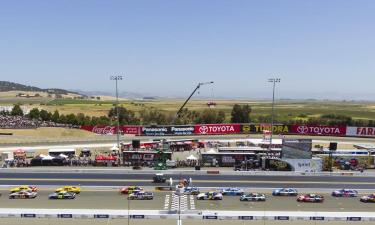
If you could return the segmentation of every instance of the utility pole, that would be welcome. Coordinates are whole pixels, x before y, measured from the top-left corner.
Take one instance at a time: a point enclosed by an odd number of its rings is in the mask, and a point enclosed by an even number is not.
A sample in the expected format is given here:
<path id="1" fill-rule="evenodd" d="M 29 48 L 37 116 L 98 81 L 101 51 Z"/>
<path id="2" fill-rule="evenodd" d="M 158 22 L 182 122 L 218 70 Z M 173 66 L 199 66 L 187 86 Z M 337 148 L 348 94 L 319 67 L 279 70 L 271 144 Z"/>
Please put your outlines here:
<path id="1" fill-rule="evenodd" d="M 118 82 L 119 80 L 123 80 L 123 76 L 119 75 L 115 75 L 117 76 L 110 76 L 110 80 L 115 80 L 116 99 L 116 106 L 117 124 L 116 132 L 117 136 L 117 147 L 120 151 L 120 131 L 119 127 L 120 125 L 119 112 L 119 108 L 118 91 Z"/>
<path id="2" fill-rule="evenodd" d="M 273 133 L 274 117 L 274 109 L 275 93 L 275 89 L 276 83 L 278 83 L 282 80 L 279 78 L 271 78 L 267 81 L 273 83 L 273 91 L 272 102 L 272 106 L 271 123 L 271 129 L 270 144 L 268 149 L 270 150 L 272 147 Z"/>

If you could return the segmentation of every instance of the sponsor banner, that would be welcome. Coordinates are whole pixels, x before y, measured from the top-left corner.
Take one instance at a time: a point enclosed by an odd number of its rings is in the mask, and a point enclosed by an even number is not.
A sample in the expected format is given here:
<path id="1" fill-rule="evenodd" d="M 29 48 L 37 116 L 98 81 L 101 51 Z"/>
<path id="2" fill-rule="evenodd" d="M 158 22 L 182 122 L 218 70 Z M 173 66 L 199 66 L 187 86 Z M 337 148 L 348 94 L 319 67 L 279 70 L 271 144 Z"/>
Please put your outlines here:
<path id="1" fill-rule="evenodd" d="M 169 126 L 169 131 L 171 135 L 192 135 L 194 134 L 194 130 L 195 130 L 194 126 L 171 126 L 170 128 Z"/>
<path id="2" fill-rule="evenodd" d="M 81 126 L 81 129 L 85 130 L 101 135 L 112 135 L 117 134 L 117 126 L 106 126 L 98 125 L 96 126 Z M 128 134 L 139 135 L 140 133 L 140 126 L 131 126 L 127 125 L 125 126 L 120 126 L 119 129 L 122 134 Z"/>
<path id="3" fill-rule="evenodd" d="M 277 220 L 289 220 L 289 216 L 278 216 L 273 219 Z"/>
<path id="4" fill-rule="evenodd" d="M 71 214 L 58 214 L 58 218 L 73 218 L 73 215 Z"/>
<path id="5" fill-rule="evenodd" d="M 239 124 L 206 124 L 204 125 L 195 125 L 194 133 L 199 135 L 212 134 L 237 134 L 241 132 L 241 125 Z"/>
<path id="6" fill-rule="evenodd" d="M 131 215 L 130 218 L 133 219 L 145 219 L 145 215 Z"/>
<path id="7" fill-rule="evenodd" d="M 105 214 L 98 214 L 94 215 L 94 218 L 99 219 L 108 219 L 109 217 L 109 215 Z"/>
<path id="8" fill-rule="evenodd" d="M 271 131 L 271 124 L 242 124 L 241 127 L 241 133 L 263 133 L 263 131 Z M 290 132 L 290 127 L 289 125 L 275 124 L 274 124 L 272 128 L 274 134 L 286 134 Z"/>
<path id="9" fill-rule="evenodd" d="M 157 136 L 174 135 L 178 136 L 179 135 L 193 135 L 194 133 L 194 126 L 152 126 L 150 127 L 142 127 L 141 130 L 142 131 L 142 135 L 149 136 Z"/>
<path id="10" fill-rule="evenodd" d="M 36 216 L 36 214 L 21 214 L 21 217 L 26 218 L 35 218 Z"/>
<path id="11" fill-rule="evenodd" d="M 218 216 L 203 216 L 203 219 L 212 219 L 217 220 L 218 218 Z"/>
<path id="12" fill-rule="evenodd" d="M 305 135 L 318 135 L 337 136 L 345 136 L 346 134 L 346 126 L 330 126 L 310 125 L 291 125 L 290 133 Z"/>
<path id="13" fill-rule="evenodd" d="M 254 217 L 252 216 L 239 216 L 239 220 L 254 220 Z"/>
<path id="14" fill-rule="evenodd" d="M 121 125 L 120 130 L 122 130 L 122 133 L 125 134 L 139 135 L 140 133 L 141 127 L 139 126 L 135 126 L 125 125 L 127 126 L 122 126 Z"/>
<path id="15" fill-rule="evenodd" d="M 310 217 L 310 220 L 317 221 L 324 221 L 325 219 L 325 217 Z"/>
<path id="16" fill-rule="evenodd" d="M 363 219 L 360 217 L 347 217 L 347 221 L 360 221 Z"/>
<path id="17" fill-rule="evenodd" d="M 375 127 L 347 127 L 346 135 L 349 136 L 356 136 L 371 137 L 375 137 Z"/>

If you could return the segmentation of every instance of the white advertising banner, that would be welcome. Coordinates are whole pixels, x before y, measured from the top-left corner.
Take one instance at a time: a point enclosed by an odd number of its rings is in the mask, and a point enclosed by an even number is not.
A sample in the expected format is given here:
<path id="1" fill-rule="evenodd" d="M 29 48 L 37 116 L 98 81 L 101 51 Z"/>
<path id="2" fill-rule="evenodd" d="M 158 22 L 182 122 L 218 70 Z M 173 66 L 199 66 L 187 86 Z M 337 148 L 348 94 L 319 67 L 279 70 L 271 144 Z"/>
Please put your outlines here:
<path id="1" fill-rule="evenodd" d="M 347 127 L 346 135 L 349 136 L 354 136 L 371 137 L 375 137 L 375 127 Z"/>

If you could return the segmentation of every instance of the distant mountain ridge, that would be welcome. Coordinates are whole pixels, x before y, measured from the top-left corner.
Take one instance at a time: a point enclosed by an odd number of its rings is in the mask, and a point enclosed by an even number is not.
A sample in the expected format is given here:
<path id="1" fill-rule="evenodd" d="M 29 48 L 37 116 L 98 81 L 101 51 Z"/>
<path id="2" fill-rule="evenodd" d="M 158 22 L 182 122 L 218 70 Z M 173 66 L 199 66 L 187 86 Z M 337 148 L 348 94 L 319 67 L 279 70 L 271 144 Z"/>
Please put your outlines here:
<path id="1" fill-rule="evenodd" d="M 58 94 L 65 95 L 69 94 L 69 93 L 78 95 L 82 95 L 81 93 L 75 92 L 57 88 L 52 88 L 44 89 L 32 86 L 25 85 L 17 83 L 6 81 L 0 81 L 0 92 L 16 91 L 35 92 L 44 92 L 52 94 Z"/>

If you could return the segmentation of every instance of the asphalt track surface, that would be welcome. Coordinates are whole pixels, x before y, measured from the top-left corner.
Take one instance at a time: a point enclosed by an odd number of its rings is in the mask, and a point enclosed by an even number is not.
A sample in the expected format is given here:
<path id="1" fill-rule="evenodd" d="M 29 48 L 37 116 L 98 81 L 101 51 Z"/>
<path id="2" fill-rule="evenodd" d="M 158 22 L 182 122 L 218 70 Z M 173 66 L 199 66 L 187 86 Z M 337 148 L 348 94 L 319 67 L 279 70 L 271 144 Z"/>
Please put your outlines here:
<path id="1" fill-rule="evenodd" d="M 134 210 L 164 210 L 166 195 L 170 195 L 170 192 L 156 192 L 153 200 L 134 200 L 128 201 L 125 195 L 120 195 L 116 190 L 110 191 L 88 190 L 84 190 L 74 200 L 49 200 L 48 196 L 53 190 L 38 191 L 38 197 L 34 199 L 9 199 L 6 190 L 2 190 L 2 196 L 0 199 L 0 208 L 33 208 L 56 209 L 120 209 L 125 210 L 129 209 Z M 265 202 L 241 202 L 238 196 L 224 196 L 223 200 L 219 201 L 207 200 L 194 200 L 195 204 L 196 210 L 223 210 L 246 211 L 337 211 L 346 211 L 371 212 L 375 211 L 375 203 L 363 203 L 359 201 L 360 197 L 350 198 L 339 198 L 331 197 L 329 193 L 321 193 L 325 198 L 324 203 L 300 203 L 296 201 L 296 197 L 275 197 L 270 195 L 270 193 L 266 193 L 267 199 Z M 172 198 L 170 198 L 168 210 L 173 210 Z M 189 205 L 190 201 L 188 197 Z"/>
<path id="2" fill-rule="evenodd" d="M 10 225 L 65 225 L 69 224 L 82 225 L 122 225 L 126 224 L 133 225 L 175 225 L 177 224 L 176 220 L 162 219 L 164 220 L 130 220 L 128 224 L 126 220 L 107 220 L 79 219 L 81 220 L 73 219 L 8 219 L 0 218 L 0 223 Z M 183 220 L 183 225 L 199 225 L 203 224 L 208 225 L 268 225 L 301 225 L 301 222 L 305 225 L 345 225 L 352 224 L 369 225 L 373 225 L 375 222 L 360 222 L 330 221 L 329 222 L 325 221 L 285 221 L 234 221 L 222 220 L 224 221 L 216 220 L 204 220 Z"/>
<path id="3" fill-rule="evenodd" d="M 192 178 L 194 186 L 205 187 L 238 187 L 261 188 L 276 188 L 283 187 L 333 189 L 345 188 L 362 189 L 375 189 L 375 177 L 359 176 L 297 176 L 253 175 L 211 175 L 207 174 L 201 175 L 186 175 L 182 174 L 166 175 L 167 178 L 172 177 L 175 183 L 182 178 Z M 94 186 L 127 186 L 131 185 L 146 186 L 166 186 L 166 184 L 158 184 L 152 183 L 152 178 L 155 173 L 153 172 L 142 174 L 123 174 L 103 172 L 99 173 L 56 172 L 12 172 L 0 171 L 0 185 L 71 185 Z"/>

